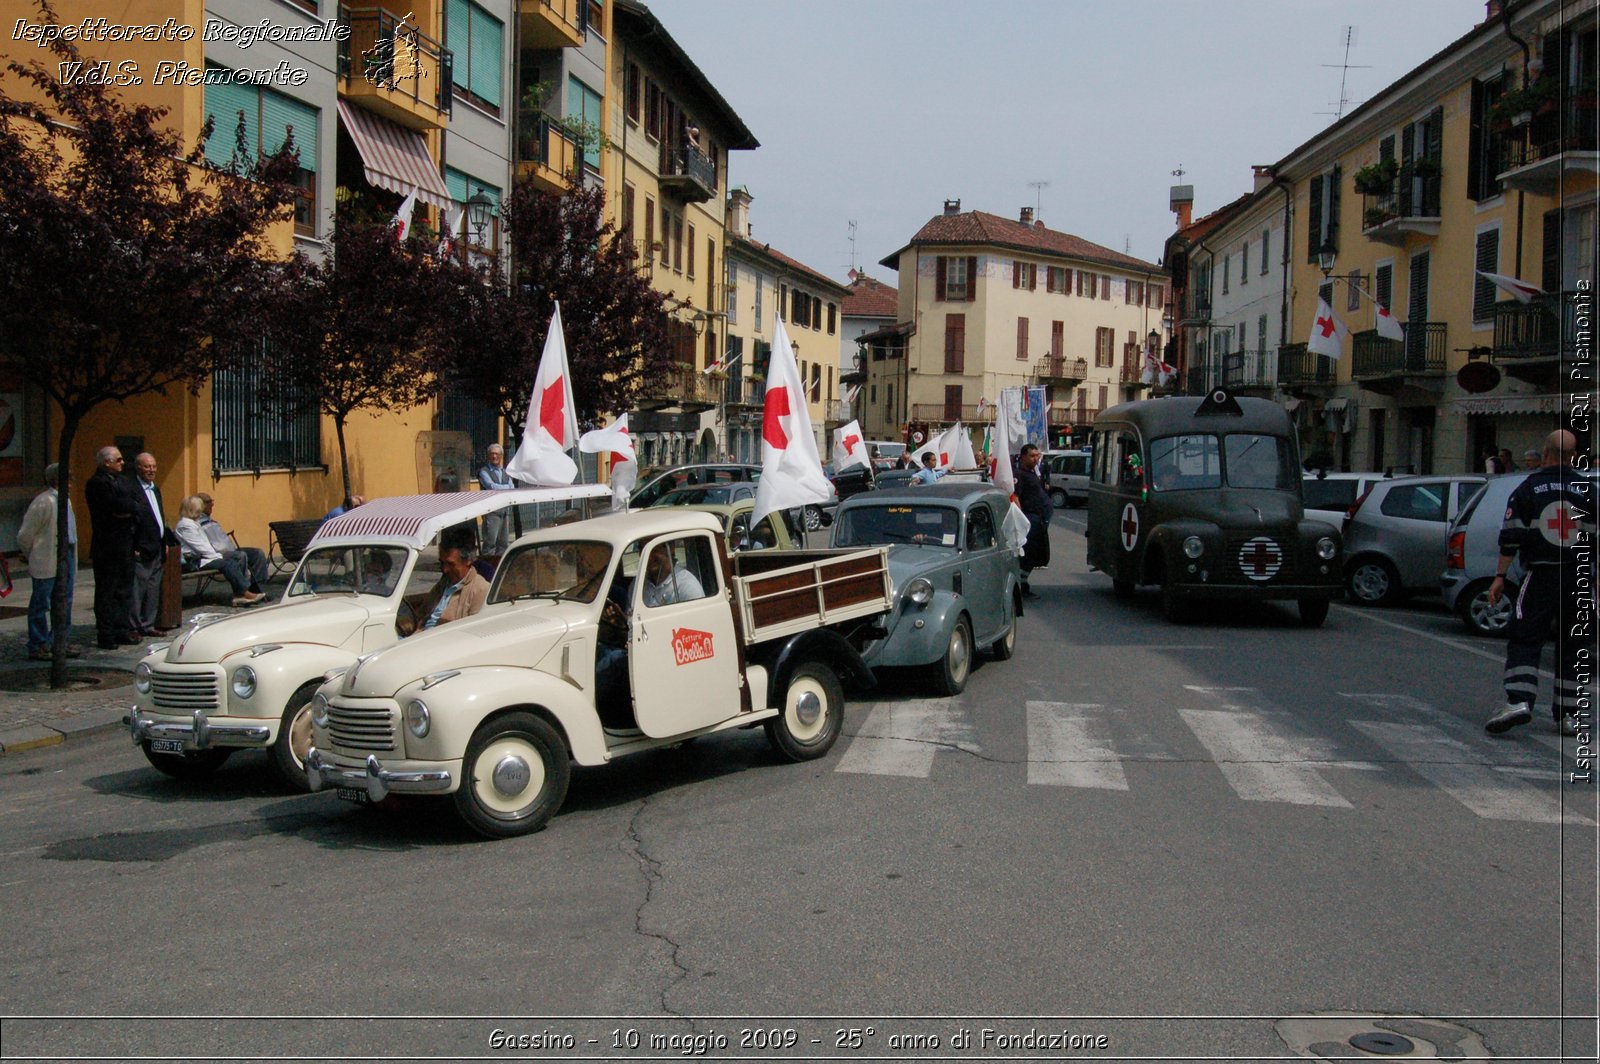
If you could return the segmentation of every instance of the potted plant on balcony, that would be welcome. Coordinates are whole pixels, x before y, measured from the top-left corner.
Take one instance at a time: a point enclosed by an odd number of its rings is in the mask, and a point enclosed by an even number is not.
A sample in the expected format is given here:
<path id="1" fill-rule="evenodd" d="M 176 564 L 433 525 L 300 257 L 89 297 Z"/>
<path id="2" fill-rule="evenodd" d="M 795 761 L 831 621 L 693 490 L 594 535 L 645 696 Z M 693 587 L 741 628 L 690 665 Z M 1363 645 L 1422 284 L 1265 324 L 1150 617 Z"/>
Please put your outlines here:
<path id="1" fill-rule="evenodd" d="M 1398 163 L 1392 156 L 1362 167 L 1354 173 L 1354 187 L 1357 192 L 1364 194 L 1381 194 L 1389 191 L 1398 172 Z"/>
<path id="2" fill-rule="evenodd" d="M 1395 211 L 1382 207 L 1373 206 L 1366 209 L 1364 213 L 1364 228 L 1369 229 L 1375 228 L 1397 217 Z"/>
<path id="3" fill-rule="evenodd" d="M 1441 166 L 1439 159 L 1431 156 L 1421 156 L 1412 160 L 1411 167 L 1413 175 L 1424 178 L 1437 176 L 1440 172 Z"/>
<path id="4" fill-rule="evenodd" d="M 1514 127 L 1524 126 L 1531 121 L 1533 114 L 1541 110 L 1545 104 L 1555 101 L 1558 95 L 1555 79 L 1542 78 L 1526 86 L 1508 90 L 1491 106 L 1488 117 L 1493 129 L 1504 133 Z"/>

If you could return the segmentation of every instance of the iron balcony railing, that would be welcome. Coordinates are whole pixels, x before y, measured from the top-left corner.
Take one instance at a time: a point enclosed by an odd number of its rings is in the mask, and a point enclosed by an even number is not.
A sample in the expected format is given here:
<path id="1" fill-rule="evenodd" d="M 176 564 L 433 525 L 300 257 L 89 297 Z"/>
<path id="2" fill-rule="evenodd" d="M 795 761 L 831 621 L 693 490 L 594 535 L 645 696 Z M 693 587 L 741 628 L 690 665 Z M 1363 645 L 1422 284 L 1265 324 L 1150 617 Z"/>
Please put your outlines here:
<path id="1" fill-rule="evenodd" d="M 1263 351 L 1239 351 L 1226 353 L 1223 357 L 1221 379 L 1220 383 L 1226 388 L 1252 388 L 1271 387 L 1275 381 L 1267 352 Z"/>
<path id="2" fill-rule="evenodd" d="M 957 421 L 967 424 L 987 423 L 994 421 L 994 408 L 992 404 L 911 404 L 911 421 L 953 423 Z"/>
<path id="3" fill-rule="evenodd" d="M 1594 96 L 1584 97 L 1571 97 L 1536 114 L 1528 125 L 1520 130 L 1513 129 L 1501 136 L 1501 157 L 1498 172 L 1502 173 L 1569 152 L 1595 152 L 1600 145 Z"/>
<path id="4" fill-rule="evenodd" d="M 662 178 L 686 178 L 706 199 L 715 196 L 718 189 L 716 162 L 697 149 L 690 147 L 669 148 L 663 144 L 660 155 L 660 169 Z"/>
<path id="5" fill-rule="evenodd" d="M 384 8 L 355 8 L 339 5 L 339 23 L 346 31 L 338 43 L 337 59 L 339 76 L 344 79 L 359 78 L 431 107 L 447 117 L 452 110 L 453 52 Z"/>
<path id="6" fill-rule="evenodd" d="M 1446 371 L 1446 323 L 1404 323 L 1405 340 L 1397 341 L 1381 337 L 1376 330 L 1367 330 L 1353 334 L 1352 377 L 1365 378 L 1404 375 L 1439 375 Z"/>
<path id="7" fill-rule="evenodd" d="M 1069 358 L 1062 356 L 1047 356 L 1038 360 L 1034 367 L 1034 375 L 1036 379 L 1062 381 L 1081 381 L 1086 379 L 1088 366 L 1085 358 Z"/>
<path id="8" fill-rule="evenodd" d="M 740 377 L 734 376 L 722 381 L 722 390 L 723 402 L 732 406 L 759 406 L 763 404 L 766 385 L 765 381 L 749 377 Z"/>
<path id="9" fill-rule="evenodd" d="M 1048 422 L 1050 426 L 1073 426 L 1091 424 L 1103 408 L 1097 403 L 1091 404 L 1085 401 L 1079 404 L 1057 407 L 1053 407 L 1047 412 Z"/>
<path id="10" fill-rule="evenodd" d="M 716 397 L 710 377 L 688 364 L 674 364 L 653 383 L 644 389 L 643 397 L 648 400 L 670 400 L 673 404 L 709 406 L 715 404 Z"/>
<path id="11" fill-rule="evenodd" d="M 1494 329 L 1493 352 L 1498 359 L 1524 359 L 1553 357 L 1576 349 L 1578 336 L 1577 292 L 1541 295 L 1526 305 L 1513 300 L 1495 303 L 1492 312 Z"/>
<path id="12" fill-rule="evenodd" d="M 1364 228 L 1370 229 L 1393 220 L 1417 218 L 1438 218 L 1441 210 L 1441 168 L 1438 160 L 1423 156 L 1400 166 L 1396 176 L 1385 190 L 1374 193 L 1365 193 L 1363 197 L 1363 214 Z"/>
<path id="13" fill-rule="evenodd" d="M 1306 343 L 1280 345 L 1277 355 L 1277 383 L 1284 386 L 1305 385 L 1332 385 L 1335 381 L 1335 364 L 1334 360 L 1308 351 Z"/>

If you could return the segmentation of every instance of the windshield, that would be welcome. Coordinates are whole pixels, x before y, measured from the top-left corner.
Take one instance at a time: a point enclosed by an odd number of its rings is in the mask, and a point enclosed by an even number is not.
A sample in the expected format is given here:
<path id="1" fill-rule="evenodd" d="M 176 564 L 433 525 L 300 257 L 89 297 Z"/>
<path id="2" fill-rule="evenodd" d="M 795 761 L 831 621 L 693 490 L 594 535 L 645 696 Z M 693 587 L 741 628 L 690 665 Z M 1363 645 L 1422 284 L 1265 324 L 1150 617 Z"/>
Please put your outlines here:
<path id="1" fill-rule="evenodd" d="M 552 541 L 512 549 L 500 565 L 488 601 L 492 603 L 532 597 L 545 597 L 591 603 L 598 595 L 611 555 L 610 544 L 590 541 Z"/>
<path id="2" fill-rule="evenodd" d="M 405 547 L 348 545 L 311 551 L 304 558 L 287 591 L 288 596 L 342 592 L 389 596 L 393 594 L 404 571 L 409 551 Z"/>
<path id="3" fill-rule="evenodd" d="M 726 504 L 753 495 L 752 491 L 741 486 L 723 485 L 680 487 L 667 492 L 649 505 L 655 506 L 712 505 Z"/>
<path id="4" fill-rule="evenodd" d="M 1224 452 L 1228 483 L 1231 487 L 1276 490 L 1294 490 L 1301 477 L 1292 460 L 1292 451 L 1287 440 L 1273 435 L 1236 433 L 1224 436 Z"/>
<path id="5" fill-rule="evenodd" d="M 1210 434 L 1189 434 L 1155 439 L 1150 443 L 1149 486 L 1154 491 L 1213 489 L 1222 487 L 1225 467 L 1229 487 L 1274 490 L 1295 490 L 1301 474 L 1294 467 L 1289 442 L 1279 436 L 1236 432 L 1220 438 Z"/>
<path id="6" fill-rule="evenodd" d="M 959 523 L 959 512 L 951 507 L 928 505 L 894 504 L 849 508 L 840 514 L 834 538 L 834 546 L 866 546 L 911 543 L 956 548 Z"/>

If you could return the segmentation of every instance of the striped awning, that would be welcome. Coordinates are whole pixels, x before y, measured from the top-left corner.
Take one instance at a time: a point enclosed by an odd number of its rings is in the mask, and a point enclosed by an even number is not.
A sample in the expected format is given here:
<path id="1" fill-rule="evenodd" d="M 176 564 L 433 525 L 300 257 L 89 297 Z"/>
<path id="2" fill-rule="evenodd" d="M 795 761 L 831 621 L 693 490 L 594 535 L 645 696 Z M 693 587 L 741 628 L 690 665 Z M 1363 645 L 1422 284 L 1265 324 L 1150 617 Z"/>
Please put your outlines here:
<path id="1" fill-rule="evenodd" d="M 407 129 L 340 99 L 337 103 L 340 117 L 363 159 L 365 176 L 372 185 L 403 195 L 415 193 L 419 200 L 447 210 L 452 206 L 452 199 L 444 181 L 428 152 L 423 134 Z"/>
<path id="2" fill-rule="evenodd" d="M 405 542 L 418 549 L 426 546 L 441 529 L 514 506 L 580 500 L 584 498 L 610 498 L 610 488 L 600 484 L 576 484 L 562 487 L 526 488 L 391 497 L 376 499 L 323 523 L 313 538 L 313 546 L 323 546 L 327 541 L 350 539 Z"/>
<path id="3" fill-rule="evenodd" d="M 1497 396 L 1481 396 L 1462 398 L 1452 401 L 1455 413 L 1471 415 L 1495 415 L 1555 413 L 1563 408 L 1563 396 L 1553 394 L 1521 394 Z"/>

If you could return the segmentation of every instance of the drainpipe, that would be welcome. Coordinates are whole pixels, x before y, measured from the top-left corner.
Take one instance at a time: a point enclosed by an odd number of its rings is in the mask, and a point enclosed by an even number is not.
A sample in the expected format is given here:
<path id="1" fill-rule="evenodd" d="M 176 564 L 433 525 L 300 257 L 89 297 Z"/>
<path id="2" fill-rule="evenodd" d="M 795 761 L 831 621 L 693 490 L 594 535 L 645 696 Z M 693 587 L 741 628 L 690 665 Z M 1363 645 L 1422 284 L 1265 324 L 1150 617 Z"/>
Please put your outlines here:
<path id="1" fill-rule="evenodd" d="M 1291 257 L 1289 252 L 1291 229 L 1291 214 L 1293 198 L 1292 185 L 1288 180 L 1274 173 L 1272 184 L 1282 190 L 1285 196 L 1281 258 L 1282 268 L 1282 277 L 1280 315 L 1280 347 L 1288 343 L 1289 331 L 1289 313 L 1290 269 Z"/>
<path id="2" fill-rule="evenodd" d="M 1507 37 L 1520 48 L 1523 56 L 1522 76 L 1521 80 L 1523 89 L 1528 88 L 1528 71 L 1531 60 L 1531 49 L 1527 42 L 1516 35 L 1512 28 L 1511 17 L 1511 2 L 1502 5 L 1500 13 L 1501 23 Z M 1517 194 L 1515 252 L 1513 276 L 1521 278 L 1522 266 L 1525 192 L 1520 189 Z"/>

